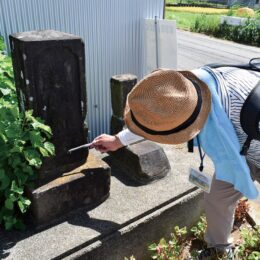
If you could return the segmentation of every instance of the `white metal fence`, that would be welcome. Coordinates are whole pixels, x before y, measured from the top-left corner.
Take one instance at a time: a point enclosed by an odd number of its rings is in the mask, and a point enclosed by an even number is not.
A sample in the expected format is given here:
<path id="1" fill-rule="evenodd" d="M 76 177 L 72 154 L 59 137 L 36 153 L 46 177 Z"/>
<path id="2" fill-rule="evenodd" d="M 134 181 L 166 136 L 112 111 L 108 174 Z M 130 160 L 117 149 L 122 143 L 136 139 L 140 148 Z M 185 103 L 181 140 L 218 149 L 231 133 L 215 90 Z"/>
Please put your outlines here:
<path id="1" fill-rule="evenodd" d="M 136 75 L 140 78 L 143 74 L 142 63 L 142 22 L 143 18 L 162 18 L 164 1 L 162 0 L 0 0 L 0 34 L 4 36 L 6 43 L 8 40 L 8 35 L 12 33 L 25 31 L 47 29 L 53 29 L 78 35 L 83 38 L 85 44 L 86 60 L 87 98 L 89 135 L 90 139 L 103 132 L 109 132 L 110 119 L 111 113 L 110 90 L 109 82 L 112 75 L 127 73 L 131 73 Z"/>

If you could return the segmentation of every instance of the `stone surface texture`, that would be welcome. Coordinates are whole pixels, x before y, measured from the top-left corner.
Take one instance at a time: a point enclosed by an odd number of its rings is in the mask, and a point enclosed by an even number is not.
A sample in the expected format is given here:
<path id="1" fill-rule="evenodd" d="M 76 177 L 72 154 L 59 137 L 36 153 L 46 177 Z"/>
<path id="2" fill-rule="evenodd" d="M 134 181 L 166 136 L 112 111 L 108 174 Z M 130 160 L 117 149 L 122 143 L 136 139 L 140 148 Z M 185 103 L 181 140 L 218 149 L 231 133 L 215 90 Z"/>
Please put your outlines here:
<path id="1" fill-rule="evenodd" d="M 147 259 L 145 252 L 148 243 L 158 241 L 163 236 L 168 236 L 175 225 L 191 225 L 197 221 L 202 210 L 201 199 L 201 194 L 188 180 L 189 167 L 199 167 L 198 153 L 193 154 L 187 153 L 187 148 L 163 145 L 164 150 L 168 158 L 170 158 L 171 172 L 166 177 L 147 185 L 138 185 L 126 178 L 118 166 L 110 161 L 110 156 L 103 154 L 102 158 L 110 165 L 112 175 L 110 197 L 97 207 L 89 211 L 83 209 L 70 215 L 56 225 L 40 231 L 29 229 L 25 233 L 13 232 L 0 232 L 0 256 L 10 259 L 28 260 L 33 259 L 76 259 L 76 258 L 102 260 L 106 259 L 121 260 L 123 256 L 135 255 L 138 259 Z M 206 159 L 205 170 L 209 172 L 213 171 L 211 164 Z"/>
<path id="2" fill-rule="evenodd" d="M 169 173 L 170 169 L 170 164 L 166 155 L 162 147 L 155 143 L 147 140 L 143 140 L 134 144 L 132 144 L 119 150 L 115 152 L 111 153 L 111 160 L 115 160 L 115 162 L 125 174 L 125 177 L 129 177 L 128 178 L 142 184 L 146 184 L 154 181 L 164 177 Z"/>
<path id="3" fill-rule="evenodd" d="M 14 73 L 20 110 L 22 111 L 32 109 L 35 116 L 39 116 L 51 127 L 53 134 L 52 142 L 54 143 L 56 149 L 55 156 L 48 158 L 44 158 L 42 167 L 39 171 L 39 184 L 43 184 L 80 165 L 85 162 L 88 153 L 87 149 L 78 151 L 70 155 L 67 153 L 68 149 L 84 144 L 87 140 L 87 127 L 85 121 L 87 111 L 86 94 L 85 69 L 85 59 L 84 44 L 80 37 L 73 35 L 51 30 L 44 31 L 35 31 L 18 33 L 10 36 L 11 51 L 14 69 Z"/>
<path id="4" fill-rule="evenodd" d="M 33 221 L 36 226 L 50 225 L 52 221 L 72 210 L 85 206 L 90 208 L 104 201 L 109 196 L 110 184 L 110 167 L 100 159 L 93 155 L 90 155 L 84 164 L 77 168 L 76 168 L 69 172 L 65 173 L 60 177 L 46 184 L 41 186 L 34 190 L 30 190 L 29 195 L 32 202 L 32 206 L 31 209 L 33 217 Z"/>

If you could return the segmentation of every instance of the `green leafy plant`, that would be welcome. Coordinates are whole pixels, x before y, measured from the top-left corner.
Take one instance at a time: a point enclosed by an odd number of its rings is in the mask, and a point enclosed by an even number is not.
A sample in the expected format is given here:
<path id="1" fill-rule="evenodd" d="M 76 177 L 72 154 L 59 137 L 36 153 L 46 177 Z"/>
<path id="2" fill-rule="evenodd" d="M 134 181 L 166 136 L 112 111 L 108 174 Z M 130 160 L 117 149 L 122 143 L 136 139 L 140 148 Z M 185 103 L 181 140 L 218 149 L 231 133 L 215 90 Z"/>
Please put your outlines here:
<path id="1" fill-rule="evenodd" d="M 196 225 L 191 228 L 191 231 L 195 238 L 200 239 L 198 240 L 204 241 L 204 236 L 206 231 L 207 225 L 206 218 L 205 216 L 201 216 L 199 221 Z"/>
<path id="2" fill-rule="evenodd" d="M 239 246 L 237 254 L 240 260 L 241 259 L 249 259 L 251 260 L 260 259 L 260 226 L 258 226 L 254 228 L 245 228 L 241 230 L 241 234 L 243 241 L 241 245 Z"/>
<path id="3" fill-rule="evenodd" d="M 196 32 L 203 33 L 216 37 L 234 41 L 237 42 L 256 46 L 260 46 L 260 31 L 259 24 L 257 20 L 249 19 L 247 20 L 245 25 L 235 26 L 229 25 L 225 22 L 222 24 L 220 24 L 219 18 L 213 19 L 208 15 L 203 14 L 197 17 L 194 23 L 189 29 Z"/>
<path id="4" fill-rule="evenodd" d="M 151 251 L 151 257 L 152 259 L 165 260 L 178 260 L 182 259 L 182 256 L 183 250 L 185 246 L 185 239 L 187 234 L 187 230 L 186 227 L 180 229 L 177 225 L 174 229 L 173 233 L 171 233 L 171 239 L 167 242 L 163 237 L 160 241 L 159 244 L 154 243 L 150 245 L 149 244 L 148 250 Z"/>
<path id="5" fill-rule="evenodd" d="M 33 183 L 36 178 L 35 170 L 39 169 L 42 163 L 42 157 L 54 155 L 54 145 L 48 141 L 51 137 L 52 133 L 50 127 L 46 126 L 42 120 L 33 116 L 32 111 L 19 112 L 18 105 L 14 83 L 11 59 L 0 52 L 0 139 L 0 224 L 4 225 L 5 229 L 9 230 L 13 228 L 24 229 L 23 218 L 31 203 L 25 194 L 25 187 L 33 187 Z"/>

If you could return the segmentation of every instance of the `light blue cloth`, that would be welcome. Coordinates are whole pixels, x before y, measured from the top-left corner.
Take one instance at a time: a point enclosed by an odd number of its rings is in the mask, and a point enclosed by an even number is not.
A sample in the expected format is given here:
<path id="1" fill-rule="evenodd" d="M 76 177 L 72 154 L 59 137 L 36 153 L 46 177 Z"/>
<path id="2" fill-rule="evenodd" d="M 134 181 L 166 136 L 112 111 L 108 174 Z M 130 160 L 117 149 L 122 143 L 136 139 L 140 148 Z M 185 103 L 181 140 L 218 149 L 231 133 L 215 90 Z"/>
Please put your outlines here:
<path id="1" fill-rule="evenodd" d="M 214 164 L 215 168 L 216 179 L 224 181 L 233 184 L 235 189 L 241 192 L 246 197 L 250 199 L 254 199 L 258 197 L 258 192 L 250 175 L 250 171 L 246 161 L 245 156 L 240 155 L 240 145 L 235 131 L 232 124 L 224 110 L 217 92 L 217 81 L 212 72 L 206 66 L 192 71 L 197 77 L 207 84 L 211 91 L 212 97 L 212 108 L 207 120 L 199 135 L 200 144 L 205 153 L 210 157 Z M 196 146 L 196 137 L 194 140 Z"/>

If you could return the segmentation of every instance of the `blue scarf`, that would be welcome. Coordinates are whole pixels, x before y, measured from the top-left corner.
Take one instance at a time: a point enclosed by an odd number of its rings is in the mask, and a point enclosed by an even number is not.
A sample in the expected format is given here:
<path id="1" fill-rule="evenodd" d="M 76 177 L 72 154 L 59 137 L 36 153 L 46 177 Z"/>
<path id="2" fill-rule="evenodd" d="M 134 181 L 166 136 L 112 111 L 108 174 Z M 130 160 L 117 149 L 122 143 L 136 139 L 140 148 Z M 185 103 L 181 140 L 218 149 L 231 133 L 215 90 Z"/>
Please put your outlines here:
<path id="1" fill-rule="evenodd" d="M 210 157 L 214 164 L 216 179 L 230 183 L 234 185 L 235 190 L 240 191 L 245 196 L 250 199 L 254 199 L 258 197 L 258 192 L 250 175 L 250 171 L 246 161 L 245 156 L 240 155 L 240 145 L 235 131 L 232 124 L 223 108 L 216 89 L 218 84 L 212 72 L 205 67 L 204 68 L 198 69 L 192 71 L 198 78 L 205 82 L 211 91 L 212 97 L 212 106 L 211 111 L 205 124 L 199 134 L 200 144 L 206 154 Z M 195 145 L 197 145 L 195 140 Z"/>

